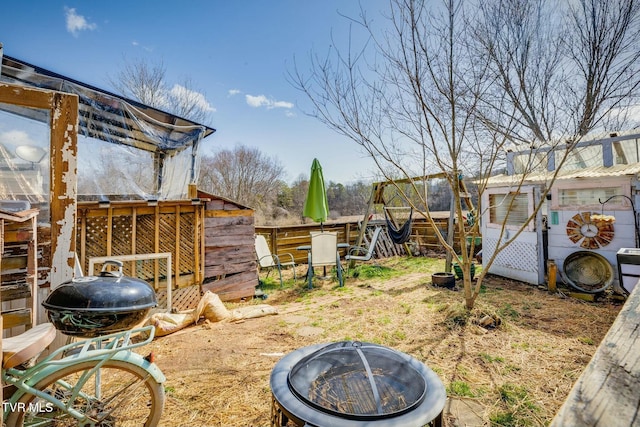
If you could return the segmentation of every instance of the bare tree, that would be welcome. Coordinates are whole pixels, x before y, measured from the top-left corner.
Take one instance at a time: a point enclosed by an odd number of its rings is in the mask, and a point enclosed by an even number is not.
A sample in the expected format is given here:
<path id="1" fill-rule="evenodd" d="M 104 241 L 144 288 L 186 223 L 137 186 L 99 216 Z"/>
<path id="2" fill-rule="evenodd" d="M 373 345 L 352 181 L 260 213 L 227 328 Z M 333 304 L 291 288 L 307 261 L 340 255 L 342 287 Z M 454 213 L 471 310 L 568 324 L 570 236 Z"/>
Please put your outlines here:
<path id="1" fill-rule="evenodd" d="M 244 204 L 258 210 L 266 216 L 269 210 L 275 205 L 284 173 L 284 169 L 277 159 L 267 156 L 258 149 L 237 145 L 232 149 L 222 150 L 210 156 L 203 156 L 201 161 L 200 176 L 198 182 L 199 188 Z"/>
<path id="2" fill-rule="evenodd" d="M 469 310 L 473 307 L 488 268 L 483 270 L 474 284 L 469 273 L 472 262 L 466 237 L 475 237 L 479 232 L 477 220 L 468 231 L 462 220 L 457 221 L 459 254 L 453 243 L 437 230 L 428 207 L 428 185 L 421 185 L 425 176 L 442 171 L 451 190 L 456 218 L 463 219 L 464 207 L 460 179 L 465 176 L 475 176 L 480 195 L 485 191 L 487 179 L 495 169 L 504 166 L 506 148 L 513 144 L 537 145 L 568 138 L 575 143 L 586 133 L 605 123 L 604 119 L 613 109 L 634 97 L 638 79 L 632 52 L 638 25 L 638 13 L 633 1 L 581 0 L 582 9 L 568 1 L 560 5 L 574 11 L 565 22 L 562 13 L 544 1 L 515 0 L 507 2 L 447 0 L 438 3 L 413 0 L 391 0 L 386 27 L 374 27 L 363 12 L 359 18 L 351 20 L 353 27 L 369 34 L 369 43 L 362 49 L 339 49 L 340 43 L 333 43 L 327 57 L 312 56 L 312 70 L 308 76 L 296 68 L 290 75 L 291 82 L 307 95 L 314 108 L 311 114 L 328 126 L 363 147 L 370 155 L 386 178 L 394 183 L 397 191 L 432 224 L 441 243 L 464 270 L 464 303 Z M 485 263 L 489 267 L 499 252 L 512 242 L 534 217 L 542 204 L 542 196 L 533 214 L 517 232 L 509 235 Z M 620 43 L 600 43 L 602 35 L 613 28 L 613 17 L 625 18 L 617 32 Z M 574 28 L 576 19 L 595 15 L 608 18 L 592 20 L 594 30 L 582 32 Z M 591 64 L 584 64 L 576 52 L 594 46 L 601 48 L 591 58 Z M 572 35 L 584 45 L 579 47 L 565 43 Z M 531 172 L 538 157 L 533 156 L 524 172 Z M 509 213 L 516 197 L 506 200 Z M 508 212 L 502 226 L 503 232 L 510 217 Z M 398 185 L 399 178 L 410 186 Z M 630 78 L 625 84 L 618 76 Z M 612 65 L 597 67 L 601 62 Z M 625 2 L 629 7 L 618 7 Z"/>
<path id="3" fill-rule="evenodd" d="M 208 123 L 212 109 L 202 92 L 194 88 L 192 81 L 188 77 L 178 84 L 170 85 L 166 79 L 166 68 L 162 62 L 151 64 L 141 59 L 131 61 L 126 61 L 123 67 L 116 76 L 110 79 L 111 84 L 124 96 L 131 98 L 147 105 L 199 123 Z"/>

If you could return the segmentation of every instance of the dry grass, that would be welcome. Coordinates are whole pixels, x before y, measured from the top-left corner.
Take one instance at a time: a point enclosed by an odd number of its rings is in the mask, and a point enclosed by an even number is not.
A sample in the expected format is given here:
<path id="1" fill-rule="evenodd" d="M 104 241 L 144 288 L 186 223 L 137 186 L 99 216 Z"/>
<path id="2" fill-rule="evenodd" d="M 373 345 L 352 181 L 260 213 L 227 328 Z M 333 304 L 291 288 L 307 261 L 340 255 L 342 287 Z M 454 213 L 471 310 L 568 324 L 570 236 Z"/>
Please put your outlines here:
<path id="1" fill-rule="evenodd" d="M 380 262 L 381 268 L 363 268 L 357 278 L 350 278 L 342 289 L 331 281 L 319 281 L 311 292 L 301 283 L 268 289 L 269 297 L 266 302 L 278 308 L 280 314 L 236 323 L 202 324 L 156 340 L 151 345 L 157 356 L 158 364 L 166 375 L 167 402 L 162 426 L 266 426 L 270 424 L 270 372 L 281 356 L 298 348 L 316 343 L 344 340 L 361 340 L 389 346 L 409 354 L 422 361 L 437 373 L 447 388 L 448 395 L 469 398 L 482 405 L 481 415 L 488 425 L 519 426 L 546 426 L 564 400 L 622 306 L 608 302 L 587 303 L 516 282 L 494 277 L 488 279 L 472 314 L 462 309 L 462 293 L 430 286 L 430 273 L 442 270 L 443 260 L 422 259 L 391 259 Z M 487 331 L 473 323 L 487 315 L 501 319 L 499 327 Z"/>

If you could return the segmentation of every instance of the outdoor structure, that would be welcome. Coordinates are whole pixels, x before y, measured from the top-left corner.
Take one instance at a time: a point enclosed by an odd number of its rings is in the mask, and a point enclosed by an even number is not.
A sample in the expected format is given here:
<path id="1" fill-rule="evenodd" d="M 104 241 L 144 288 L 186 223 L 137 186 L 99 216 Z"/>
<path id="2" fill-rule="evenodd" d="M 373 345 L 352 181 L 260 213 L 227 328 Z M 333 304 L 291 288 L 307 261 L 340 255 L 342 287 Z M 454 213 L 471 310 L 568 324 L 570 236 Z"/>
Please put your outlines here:
<path id="1" fill-rule="evenodd" d="M 507 239 L 532 215 L 545 190 L 549 190 L 541 209 L 516 240 L 499 253 L 489 272 L 533 284 L 543 284 L 545 280 L 545 268 L 547 260 L 553 260 L 557 266 L 558 279 L 581 286 L 565 273 L 573 268 L 570 264 L 587 259 L 599 260 L 599 267 L 588 261 L 590 269 L 583 274 L 602 277 L 584 277 L 585 281 L 608 281 L 621 293 L 617 279 L 617 254 L 620 248 L 638 248 L 637 206 L 639 201 L 640 147 L 640 134 L 612 135 L 606 138 L 579 142 L 571 152 L 567 161 L 558 172 L 554 185 L 549 185 L 550 179 L 556 168 L 557 157 L 566 147 L 560 147 L 553 151 L 547 148 L 508 153 L 507 174 L 491 177 L 481 200 L 482 213 L 483 259 L 485 263 L 497 246 L 501 227 L 507 213 L 510 200 L 514 200 L 503 238 Z M 525 166 L 533 163 L 539 165 L 538 170 L 523 177 L 521 173 Z M 517 185 L 524 177 L 523 186 L 517 191 Z"/>
<path id="2" fill-rule="evenodd" d="M 12 332 L 19 333 L 36 324 L 37 302 L 37 277 L 38 263 L 36 250 L 37 246 L 37 209 L 20 210 L 20 205 L 4 206 L 0 203 L 0 284 L 2 308 L 0 319 L 1 330 L 8 329 Z"/>
<path id="3" fill-rule="evenodd" d="M 204 274 L 202 288 L 203 292 L 207 290 L 217 294 L 222 301 L 235 300 L 253 297 L 258 283 L 258 269 L 254 243 L 255 228 L 254 211 L 236 202 L 199 191 L 198 196 L 207 200 L 204 213 Z"/>
<path id="4" fill-rule="evenodd" d="M 43 300 L 49 290 L 69 280 L 76 274 L 89 274 L 89 267 L 99 269 L 105 257 L 126 259 L 124 274 L 141 277 L 153 284 L 163 305 L 179 309 L 193 307 L 199 299 L 202 282 L 207 282 L 207 289 L 221 292 L 226 299 L 238 299 L 253 295 L 258 280 L 253 247 L 253 211 L 230 201 L 198 192 L 195 184 L 199 171 L 199 149 L 204 139 L 214 133 L 214 129 L 141 104 L 5 55 L 0 51 L 0 201 L 24 203 L 27 208 L 38 208 L 39 301 Z M 44 312 L 40 308 L 39 321 L 44 321 Z M 246 248 L 243 240 L 251 241 Z M 165 301 L 170 294 L 173 301 Z"/>
<path id="5" fill-rule="evenodd" d="M 637 326 L 639 321 L 638 315 L 640 306 L 640 287 L 634 288 L 622 309 L 587 366 L 576 382 L 567 398 L 551 423 L 550 427 L 564 427 L 583 426 L 587 427 L 606 426 L 632 426 L 638 423 L 638 409 L 640 405 L 640 366 L 637 362 L 637 356 L 640 349 L 640 331 Z"/>
<path id="6" fill-rule="evenodd" d="M 73 229 L 76 200 L 76 166 L 75 162 L 78 96 L 14 85 L 0 81 L 0 120 L 2 124 L 0 146 L 0 201 L 8 209 L 19 211 L 37 208 L 39 212 L 37 219 L 37 251 L 38 269 L 35 273 L 39 291 L 37 302 L 45 291 L 42 287 L 65 282 L 72 277 L 74 261 L 73 256 L 75 249 L 73 238 Z M 30 127 L 33 132 L 29 141 L 37 141 L 41 150 L 34 150 L 32 146 L 13 144 L 29 135 L 26 129 Z M 34 161 L 34 153 L 41 155 L 40 151 L 46 151 L 46 167 Z M 10 276 L 4 276 L 7 285 L 11 285 Z M 5 263 L 2 270 L 11 268 Z M 18 154 L 22 155 L 25 159 L 18 158 Z M 6 254 L 8 260 L 11 254 Z"/>

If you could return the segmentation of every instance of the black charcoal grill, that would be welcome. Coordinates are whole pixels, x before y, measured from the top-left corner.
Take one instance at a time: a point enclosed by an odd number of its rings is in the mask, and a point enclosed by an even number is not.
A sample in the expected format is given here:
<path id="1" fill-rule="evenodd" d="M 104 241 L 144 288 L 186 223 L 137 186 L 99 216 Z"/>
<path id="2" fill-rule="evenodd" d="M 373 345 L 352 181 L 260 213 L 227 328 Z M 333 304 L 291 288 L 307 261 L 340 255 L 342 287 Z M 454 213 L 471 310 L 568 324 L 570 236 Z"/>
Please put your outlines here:
<path id="1" fill-rule="evenodd" d="M 366 427 L 419 427 L 429 424 L 436 426 L 441 425 L 441 413 L 446 400 L 446 394 L 443 384 L 432 370 L 411 356 L 380 345 L 349 341 L 316 345 L 294 351 L 277 363 L 271 374 L 272 404 L 271 427 L 279 427 L 293 424 L 297 426 Z"/>
<path id="2" fill-rule="evenodd" d="M 136 278 L 124 276 L 122 272 L 122 263 L 118 261 L 106 261 L 99 276 L 89 276 L 76 278 L 62 284 L 51 292 L 42 304 L 46 310 L 50 322 L 65 335 L 89 338 L 106 334 L 124 331 L 130 329 L 144 319 L 152 308 L 157 305 L 155 290 L 146 282 Z M 118 271 L 107 271 L 109 264 L 118 266 Z"/>

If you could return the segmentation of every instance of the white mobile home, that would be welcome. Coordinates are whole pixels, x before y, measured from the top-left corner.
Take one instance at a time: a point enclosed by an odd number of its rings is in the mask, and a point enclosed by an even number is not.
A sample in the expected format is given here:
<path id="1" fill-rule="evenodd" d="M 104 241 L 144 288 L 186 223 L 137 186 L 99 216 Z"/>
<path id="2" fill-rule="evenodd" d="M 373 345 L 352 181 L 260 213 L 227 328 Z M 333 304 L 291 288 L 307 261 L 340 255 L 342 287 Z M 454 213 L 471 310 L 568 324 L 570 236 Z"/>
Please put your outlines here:
<path id="1" fill-rule="evenodd" d="M 517 238 L 499 254 L 488 272 L 534 284 L 542 284 L 545 280 L 545 268 L 547 260 L 553 260 L 558 267 L 559 279 L 579 289 L 598 290 L 612 285 L 620 292 L 625 292 L 618 284 L 617 254 L 622 248 L 638 248 L 638 222 L 636 208 L 640 201 L 640 134 L 618 136 L 614 134 L 607 138 L 580 142 L 572 151 L 560 170 L 556 170 L 556 163 L 566 146 L 552 150 L 544 148 L 508 153 L 507 173 L 490 178 L 481 202 L 483 207 L 482 222 L 484 263 L 498 246 L 501 227 L 509 205 L 505 200 L 514 199 L 502 239 L 509 239 L 533 213 L 543 194 L 547 193 L 542 206 L 535 218 Z M 532 165 L 535 161 L 539 166 L 534 173 L 521 174 L 525 165 Z M 555 181 L 550 178 L 557 173 Z"/>

